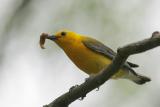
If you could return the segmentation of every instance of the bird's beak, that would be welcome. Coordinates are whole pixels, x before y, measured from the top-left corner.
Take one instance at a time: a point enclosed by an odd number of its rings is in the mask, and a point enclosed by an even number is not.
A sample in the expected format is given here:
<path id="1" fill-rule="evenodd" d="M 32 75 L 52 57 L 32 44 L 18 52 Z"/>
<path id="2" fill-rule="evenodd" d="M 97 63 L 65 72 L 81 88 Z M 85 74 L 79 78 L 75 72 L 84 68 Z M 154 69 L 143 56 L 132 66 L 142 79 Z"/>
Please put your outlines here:
<path id="1" fill-rule="evenodd" d="M 47 39 L 49 39 L 53 41 L 55 41 L 57 38 L 57 36 L 53 35 L 49 35 L 48 34 Z"/>

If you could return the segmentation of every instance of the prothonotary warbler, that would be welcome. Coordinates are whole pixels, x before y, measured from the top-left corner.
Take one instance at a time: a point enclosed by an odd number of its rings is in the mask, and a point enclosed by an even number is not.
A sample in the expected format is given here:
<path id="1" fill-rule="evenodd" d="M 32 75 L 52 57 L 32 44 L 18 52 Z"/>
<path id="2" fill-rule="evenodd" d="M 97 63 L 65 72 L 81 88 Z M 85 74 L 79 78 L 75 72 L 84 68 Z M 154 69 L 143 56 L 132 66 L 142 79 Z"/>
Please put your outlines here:
<path id="1" fill-rule="evenodd" d="M 72 31 L 66 30 L 62 30 L 52 35 L 44 34 L 42 35 L 46 35 L 46 37 L 44 37 L 53 41 L 59 46 L 61 47 L 66 54 L 73 62 L 77 67 L 89 75 L 95 75 L 103 70 L 103 68 L 104 68 L 109 65 L 114 57 L 115 57 L 116 53 L 111 49 L 95 39 L 91 38 L 81 34 L 76 33 Z M 150 81 L 150 78 L 141 75 L 135 72 L 132 68 L 134 67 L 138 67 L 138 65 L 130 62 L 126 61 L 124 65 L 121 68 L 116 74 L 112 76 L 112 79 L 117 79 L 121 78 L 128 79 L 138 84 L 143 84 Z M 41 47 L 44 44 L 43 40 L 41 40 Z M 45 38 L 43 37 L 42 37 L 43 39 Z"/>

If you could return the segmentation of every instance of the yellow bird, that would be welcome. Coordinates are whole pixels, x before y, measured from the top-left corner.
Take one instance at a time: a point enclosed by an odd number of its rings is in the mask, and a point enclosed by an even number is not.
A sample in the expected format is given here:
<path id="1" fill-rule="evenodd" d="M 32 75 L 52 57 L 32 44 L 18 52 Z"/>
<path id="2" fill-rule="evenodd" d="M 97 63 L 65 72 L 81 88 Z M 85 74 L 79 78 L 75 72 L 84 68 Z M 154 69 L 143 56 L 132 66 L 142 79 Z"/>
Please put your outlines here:
<path id="1" fill-rule="evenodd" d="M 77 67 L 86 73 L 90 75 L 90 76 L 95 75 L 103 70 L 103 68 L 104 68 L 109 65 L 114 57 L 115 57 L 116 53 L 111 49 L 95 39 L 91 38 L 81 34 L 76 33 L 72 31 L 67 30 L 63 30 L 58 32 L 53 35 L 47 35 L 47 37 L 46 38 L 51 40 L 55 42 L 58 46 L 60 46 L 66 54 L 73 62 Z M 133 67 L 138 67 L 138 65 L 127 61 L 116 74 L 112 76 L 112 79 L 117 79 L 122 78 L 131 80 L 136 83 L 139 84 L 143 84 L 150 81 L 150 78 L 141 75 L 135 72 L 132 68 Z"/>

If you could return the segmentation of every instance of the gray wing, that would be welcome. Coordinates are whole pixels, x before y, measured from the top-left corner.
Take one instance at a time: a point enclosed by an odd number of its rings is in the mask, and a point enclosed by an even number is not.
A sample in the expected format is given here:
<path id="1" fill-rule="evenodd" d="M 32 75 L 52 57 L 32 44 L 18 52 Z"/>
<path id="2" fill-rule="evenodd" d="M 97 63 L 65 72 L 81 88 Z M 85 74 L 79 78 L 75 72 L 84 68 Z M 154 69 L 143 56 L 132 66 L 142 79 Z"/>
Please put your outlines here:
<path id="1" fill-rule="evenodd" d="M 110 48 L 106 46 L 100 42 L 94 39 L 88 37 L 87 39 L 86 37 L 86 39 L 82 41 L 85 46 L 91 50 L 99 53 L 103 55 L 112 60 L 116 55 L 116 52 L 115 52 Z M 126 68 L 131 67 L 138 67 L 138 65 L 136 64 L 134 64 L 130 62 L 126 62 L 124 66 L 128 67 Z"/>

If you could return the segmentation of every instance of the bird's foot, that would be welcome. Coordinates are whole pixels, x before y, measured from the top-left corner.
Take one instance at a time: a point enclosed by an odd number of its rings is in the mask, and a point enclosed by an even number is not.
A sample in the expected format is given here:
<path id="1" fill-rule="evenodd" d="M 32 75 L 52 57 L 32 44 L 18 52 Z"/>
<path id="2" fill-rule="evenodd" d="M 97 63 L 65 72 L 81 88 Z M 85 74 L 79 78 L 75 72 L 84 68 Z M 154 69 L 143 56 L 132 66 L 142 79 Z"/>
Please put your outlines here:
<path id="1" fill-rule="evenodd" d="M 90 79 L 90 77 L 86 78 L 85 77 L 85 82 L 89 81 Z"/>
<path id="2" fill-rule="evenodd" d="M 96 76 L 93 74 L 92 74 L 87 78 L 85 78 L 85 82 L 86 82 L 90 80 Z M 100 87 L 97 87 L 96 90 L 96 91 L 100 91 L 99 90 Z"/>
<path id="3" fill-rule="evenodd" d="M 74 89 L 80 85 L 74 85 L 76 86 L 72 86 L 69 90 L 70 93 L 73 89 Z"/>
<path id="4" fill-rule="evenodd" d="M 95 74 L 90 74 L 88 78 L 85 78 L 85 82 L 89 81 L 90 80 L 95 77 Z"/>

